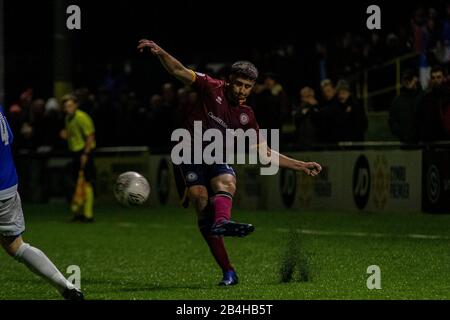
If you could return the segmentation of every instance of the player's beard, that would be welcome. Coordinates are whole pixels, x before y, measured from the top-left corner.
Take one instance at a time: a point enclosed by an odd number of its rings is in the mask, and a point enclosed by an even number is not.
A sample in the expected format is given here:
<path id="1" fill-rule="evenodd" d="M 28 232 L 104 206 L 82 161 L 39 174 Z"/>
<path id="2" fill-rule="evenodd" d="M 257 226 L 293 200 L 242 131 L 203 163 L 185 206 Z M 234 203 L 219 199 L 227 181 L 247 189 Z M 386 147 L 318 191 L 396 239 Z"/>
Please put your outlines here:
<path id="1" fill-rule="evenodd" d="M 247 98 L 246 96 L 242 96 L 238 94 L 236 94 L 232 92 L 229 93 L 229 98 L 232 103 L 232 104 L 241 105 L 245 103 Z"/>

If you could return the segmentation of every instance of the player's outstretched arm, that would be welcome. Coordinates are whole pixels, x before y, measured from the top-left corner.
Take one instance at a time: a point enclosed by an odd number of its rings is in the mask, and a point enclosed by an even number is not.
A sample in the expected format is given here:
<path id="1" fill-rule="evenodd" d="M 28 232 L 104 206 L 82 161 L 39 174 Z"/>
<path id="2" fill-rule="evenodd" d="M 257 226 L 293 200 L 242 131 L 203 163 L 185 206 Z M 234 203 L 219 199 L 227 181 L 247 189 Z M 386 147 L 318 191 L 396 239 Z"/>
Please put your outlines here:
<path id="1" fill-rule="evenodd" d="M 280 167 L 294 170 L 303 172 L 308 175 L 312 176 L 316 176 L 321 172 L 322 168 L 319 163 L 313 162 L 306 162 L 294 159 L 286 156 L 278 152 L 267 147 L 263 148 L 262 149 L 260 145 L 259 150 L 260 156 L 265 158 L 265 162 L 270 161 L 275 165 L 277 165 Z M 265 153 L 267 149 L 267 153 Z"/>
<path id="2" fill-rule="evenodd" d="M 145 39 L 139 41 L 138 49 L 143 52 L 145 48 L 149 48 L 151 53 L 157 56 L 164 67 L 168 72 L 182 82 L 187 85 L 191 85 L 195 80 L 195 73 L 191 70 L 187 68 L 175 58 L 169 54 L 159 46 L 153 41 Z"/>
<path id="3" fill-rule="evenodd" d="M 290 158 L 282 154 L 278 153 L 280 167 L 292 169 L 298 171 L 302 171 L 306 174 L 311 176 L 315 176 L 319 174 L 321 172 L 322 168 L 319 163 L 313 162 L 306 162 Z M 277 152 L 272 150 L 271 150 L 270 152 Z"/>

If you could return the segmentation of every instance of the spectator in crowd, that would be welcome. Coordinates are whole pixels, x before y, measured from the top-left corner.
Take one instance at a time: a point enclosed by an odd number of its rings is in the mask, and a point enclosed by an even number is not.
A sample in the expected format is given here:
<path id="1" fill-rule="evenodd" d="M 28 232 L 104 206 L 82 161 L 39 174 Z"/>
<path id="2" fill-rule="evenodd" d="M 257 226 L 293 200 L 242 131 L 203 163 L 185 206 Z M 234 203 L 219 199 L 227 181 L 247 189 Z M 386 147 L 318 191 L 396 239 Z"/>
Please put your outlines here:
<path id="1" fill-rule="evenodd" d="M 334 121 L 333 117 L 333 113 L 336 108 L 338 102 L 336 94 L 336 89 L 333 83 L 330 79 L 326 79 L 320 82 L 320 86 L 322 97 L 320 104 L 319 111 L 315 117 L 317 125 L 318 138 L 318 142 L 324 144 L 328 144 L 336 142 L 333 136 L 332 128 Z"/>
<path id="2" fill-rule="evenodd" d="M 161 140 L 159 144 L 161 146 L 166 146 L 168 140 L 170 141 L 172 132 L 175 128 L 175 126 L 177 119 L 176 115 L 177 103 L 177 97 L 175 88 L 172 83 L 165 83 L 162 87 L 162 107 L 158 111 L 158 118 L 161 123 L 160 136 L 161 134 Z M 166 143 L 162 142 L 166 140 Z"/>
<path id="3" fill-rule="evenodd" d="M 96 102 L 95 100 L 95 96 L 91 93 L 87 87 L 82 87 L 74 91 L 75 95 L 79 104 L 79 108 L 91 116 L 94 114 L 94 110 Z"/>
<path id="4" fill-rule="evenodd" d="M 37 99 L 32 102 L 31 106 L 30 111 L 29 123 L 32 129 L 32 135 L 31 137 L 33 147 L 39 147 L 45 144 L 46 128 L 44 123 L 45 111 L 45 100 L 41 99 Z"/>
<path id="5" fill-rule="evenodd" d="M 443 21 L 442 34 L 442 40 L 443 44 L 442 49 L 441 59 L 440 63 L 447 65 L 450 61 L 450 3 L 446 4 L 445 16 Z"/>
<path id="6" fill-rule="evenodd" d="M 96 138 L 97 146 L 113 146 L 117 144 L 116 134 L 116 130 L 111 130 L 110 128 L 117 127 L 117 123 L 120 123 L 118 118 L 119 110 L 119 103 L 115 102 L 112 97 L 106 86 L 100 86 L 97 93 L 96 102 L 96 106 L 94 109 L 93 120 L 96 125 Z"/>
<path id="7" fill-rule="evenodd" d="M 164 83 L 162 87 L 162 92 L 163 104 L 165 107 L 174 108 L 175 108 L 176 104 L 176 93 L 174 87 L 175 86 L 171 83 Z"/>
<path id="8" fill-rule="evenodd" d="M 24 144 L 22 135 L 21 135 L 20 131 L 24 122 L 24 116 L 22 108 L 18 104 L 14 104 L 12 105 L 11 105 L 8 111 L 9 115 L 8 117 L 8 121 L 14 137 L 14 142 L 12 145 L 12 150 L 15 155 L 18 149 L 19 148 L 23 147 Z"/>
<path id="9" fill-rule="evenodd" d="M 330 79 L 326 79 L 322 81 L 321 82 L 320 84 L 323 102 L 324 104 L 331 105 L 335 104 L 337 101 L 336 93 L 336 89 L 333 83 Z"/>
<path id="10" fill-rule="evenodd" d="M 336 87 L 337 103 L 331 108 L 335 108 L 331 112 L 334 120 L 331 127 L 333 131 L 332 138 L 336 141 L 364 141 L 364 136 L 368 126 L 367 116 L 364 109 L 354 96 L 351 93 L 349 84 L 344 80 L 340 80 Z"/>
<path id="11" fill-rule="evenodd" d="M 281 130 L 282 126 L 282 122 L 286 117 L 289 108 L 287 96 L 276 75 L 272 73 L 266 73 L 263 77 L 263 83 L 258 86 L 255 96 L 254 105 L 254 111 L 259 122 L 260 127 L 266 129 L 276 129 Z"/>
<path id="12" fill-rule="evenodd" d="M 399 96 L 395 97 L 391 104 L 389 112 L 389 124 L 392 134 L 396 136 L 401 142 L 408 143 L 413 143 L 418 141 L 418 108 L 422 93 L 418 77 L 413 70 L 406 70 L 402 77 L 402 88 Z"/>
<path id="13" fill-rule="evenodd" d="M 149 133 L 148 144 L 153 151 L 160 151 L 170 140 L 170 135 L 168 140 L 167 139 L 168 132 L 167 123 L 171 116 L 169 109 L 165 104 L 164 106 L 164 100 L 162 96 L 158 94 L 154 94 L 150 99 L 149 118 Z"/>
<path id="14" fill-rule="evenodd" d="M 293 116 L 296 129 L 296 145 L 303 149 L 311 148 L 316 142 L 317 144 L 318 126 L 317 121 L 320 108 L 313 89 L 309 87 L 305 87 L 300 90 L 300 103 L 293 108 Z"/>
<path id="15" fill-rule="evenodd" d="M 419 114 L 420 124 L 420 136 L 421 140 L 426 142 L 435 141 L 450 140 L 450 114 L 449 110 L 450 102 L 450 84 L 447 78 L 447 71 L 441 66 L 436 66 L 431 69 L 430 76 L 430 85 L 421 102 Z"/>
<path id="16" fill-rule="evenodd" d="M 177 109 L 183 110 L 182 109 L 187 107 L 189 102 L 189 91 L 188 87 L 182 87 L 177 90 Z"/>
<path id="17" fill-rule="evenodd" d="M 45 111 L 43 120 L 43 126 L 45 129 L 45 135 L 43 141 L 44 146 L 47 146 L 51 149 L 56 149 L 61 150 L 66 146 L 59 137 L 59 132 L 64 129 L 64 117 L 62 113 L 58 102 L 56 98 L 53 97 L 48 99 L 45 105 Z"/>

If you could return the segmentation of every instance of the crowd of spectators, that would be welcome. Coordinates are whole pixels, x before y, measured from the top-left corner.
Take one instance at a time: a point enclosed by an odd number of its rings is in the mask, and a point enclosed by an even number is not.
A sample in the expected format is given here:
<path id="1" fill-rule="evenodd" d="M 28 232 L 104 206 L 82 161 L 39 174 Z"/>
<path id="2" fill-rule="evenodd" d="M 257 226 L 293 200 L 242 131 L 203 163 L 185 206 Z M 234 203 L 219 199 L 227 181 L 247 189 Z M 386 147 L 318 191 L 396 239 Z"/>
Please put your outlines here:
<path id="1" fill-rule="evenodd" d="M 326 79 L 321 82 L 320 86 L 321 94 L 316 96 L 314 89 L 307 87 L 301 88 L 299 92 L 299 103 L 294 106 L 293 115 L 295 121 L 297 146 L 301 148 L 310 148 L 315 145 L 322 144 L 330 145 L 342 141 L 350 141 L 359 142 L 364 141 L 364 135 L 367 129 L 368 125 L 367 115 L 363 107 L 357 100 L 352 93 L 349 84 L 344 80 L 340 80 L 335 87 L 331 80 Z"/>
<path id="2" fill-rule="evenodd" d="M 349 83 L 341 78 L 335 85 L 331 79 L 325 79 L 320 82 L 319 90 L 308 86 L 299 87 L 297 97 L 289 97 L 275 74 L 267 72 L 256 85 L 248 104 L 253 108 L 261 128 L 280 129 L 283 135 L 284 124 L 291 123 L 295 126 L 291 147 L 306 149 L 319 145 L 333 145 L 341 141 L 363 141 L 368 127 L 368 116 L 362 104 L 356 97 Z M 163 84 L 158 92 L 151 95 L 147 101 L 139 99 L 133 91 L 120 93 L 117 100 L 113 99 L 107 89 L 102 87 L 95 93 L 84 87 L 74 91 L 81 109 L 87 112 L 93 119 L 96 126 L 97 145 L 101 147 L 114 146 L 147 146 L 157 153 L 169 150 L 171 132 L 180 126 L 184 111 L 197 104 L 197 93 L 188 87 L 169 82 Z M 450 139 L 450 86 L 445 68 L 440 66 L 432 68 L 429 88 L 425 90 L 421 87 L 417 71 L 407 69 L 402 78 L 402 88 L 400 94 L 393 100 L 389 110 L 389 125 L 392 132 L 402 142 L 411 143 Z M 46 100 L 34 96 L 33 89 L 26 89 L 15 103 L 8 108 L 9 121 L 14 134 L 16 147 L 40 151 L 52 149 L 65 150 L 65 143 L 58 135 L 64 127 L 65 120 L 58 100 L 52 97 Z"/>
<path id="3" fill-rule="evenodd" d="M 414 11 L 408 24 L 399 23 L 388 32 L 378 31 L 364 31 L 360 34 L 345 32 L 330 41 L 324 41 L 320 40 L 316 42 L 316 54 L 321 80 L 328 77 L 345 77 L 350 76 L 366 68 L 377 66 L 397 57 L 413 53 L 419 55 L 419 67 L 423 69 L 424 74 L 420 74 L 421 85 L 425 88 L 428 84 L 429 68 L 437 64 L 443 65 L 447 67 L 450 61 L 450 2 L 439 10 L 434 7 L 419 7 Z"/>
<path id="4" fill-rule="evenodd" d="M 417 73 L 413 70 L 408 70 L 403 74 L 401 92 L 392 102 L 389 112 L 389 125 L 392 132 L 400 141 L 411 144 L 419 142 L 445 141 L 450 140 L 450 84 L 447 74 L 447 70 L 441 66 L 436 66 L 431 69 L 430 76 L 430 82 L 428 88 L 424 91 L 421 85 Z"/>
<path id="5" fill-rule="evenodd" d="M 311 63 L 314 67 L 314 75 L 308 85 L 294 81 L 296 73 L 291 71 L 297 53 L 294 45 L 285 45 L 261 55 L 257 49 L 252 58 L 262 72 L 262 77 L 257 83 L 248 103 L 254 110 L 261 128 L 282 129 L 287 122 L 295 125 L 295 137 L 291 141 L 296 148 L 309 148 L 319 144 L 335 144 L 340 141 L 363 141 L 368 127 L 367 111 L 356 97 L 352 76 L 365 68 L 375 66 L 396 57 L 415 52 L 419 58 L 414 69 L 403 73 L 401 94 L 393 100 L 389 110 L 389 125 L 393 134 L 401 141 L 411 143 L 422 141 L 450 140 L 450 113 L 449 109 L 450 89 L 446 71 L 450 60 L 450 4 L 442 16 L 433 8 L 419 8 L 413 14 L 410 25 L 403 25 L 389 33 L 371 32 L 367 35 L 344 33 L 330 41 L 317 41 Z M 122 76 L 110 77 L 97 88 L 82 86 L 74 91 L 81 109 L 87 112 L 95 121 L 97 146 L 148 146 L 157 152 L 168 150 L 171 132 L 180 125 L 183 110 L 195 104 L 198 98 L 195 91 L 176 82 L 162 83 L 159 89 L 149 90 L 147 95 L 142 95 Z M 53 97 L 44 100 L 32 89 L 27 89 L 7 108 L 10 123 L 15 136 L 15 147 L 36 150 L 65 149 L 64 141 L 59 138 L 59 133 L 64 126 L 64 115 L 61 111 L 59 101 Z M 216 77 L 225 78 L 226 68 L 219 70 L 203 70 Z M 437 64 L 442 66 L 430 69 Z"/>

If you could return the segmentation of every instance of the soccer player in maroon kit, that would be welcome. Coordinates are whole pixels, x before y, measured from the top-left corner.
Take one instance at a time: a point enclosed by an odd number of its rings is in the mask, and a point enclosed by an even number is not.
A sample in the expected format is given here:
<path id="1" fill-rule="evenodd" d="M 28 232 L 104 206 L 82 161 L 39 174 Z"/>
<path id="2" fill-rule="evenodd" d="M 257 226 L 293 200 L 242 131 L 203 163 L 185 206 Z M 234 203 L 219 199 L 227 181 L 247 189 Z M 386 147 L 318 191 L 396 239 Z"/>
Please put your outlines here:
<path id="1" fill-rule="evenodd" d="M 183 127 L 193 135 L 194 131 L 194 121 L 201 121 L 203 129 L 218 129 L 225 135 L 226 129 L 251 129 L 260 130 L 251 107 L 244 105 L 253 88 L 258 76 L 258 71 L 252 63 L 245 61 L 233 63 L 228 81 L 214 79 L 204 74 L 192 71 L 186 67 L 151 40 L 144 39 L 139 41 L 138 49 L 142 52 L 145 48 L 149 48 L 152 54 L 158 57 L 165 69 L 172 75 L 186 85 L 190 85 L 198 91 L 199 102 L 189 110 L 185 110 Z M 195 208 L 198 216 L 198 226 L 213 255 L 223 272 L 223 278 L 219 285 L 228 286 L 238 284 L 237 274 L 230 262 L 224 245 L 223 236 L 246 236 L 254 230 L 252 224 L 238 223 L 231 220 L 232 200 L 236 190 L 236 177 L 232 168 L 227 164 L 181 164 L 175 168 L 175 174 L 181 174 L 187 197 Z M 318 163 L 298 161 L 278 153 L 278 166 L 304 172 L 309 175 L 316 176 L 322 169 Z M 268 156 L 276 151 L 267 148 Z"/>

